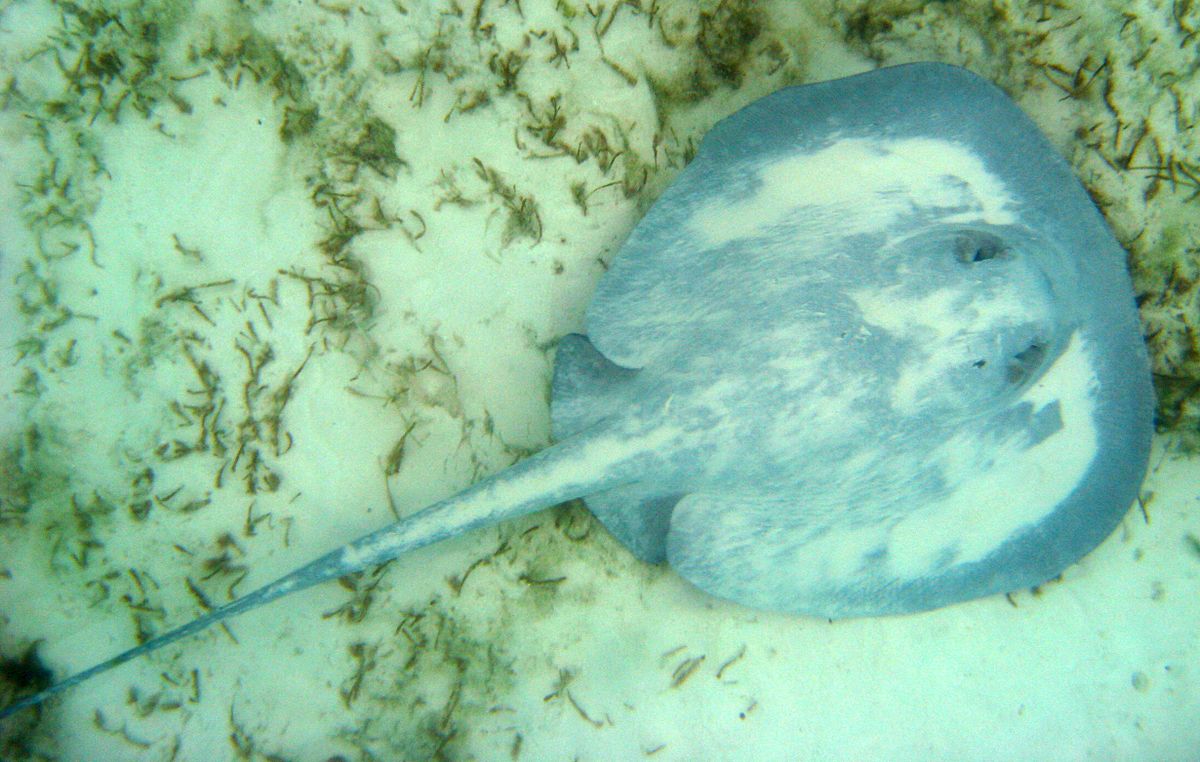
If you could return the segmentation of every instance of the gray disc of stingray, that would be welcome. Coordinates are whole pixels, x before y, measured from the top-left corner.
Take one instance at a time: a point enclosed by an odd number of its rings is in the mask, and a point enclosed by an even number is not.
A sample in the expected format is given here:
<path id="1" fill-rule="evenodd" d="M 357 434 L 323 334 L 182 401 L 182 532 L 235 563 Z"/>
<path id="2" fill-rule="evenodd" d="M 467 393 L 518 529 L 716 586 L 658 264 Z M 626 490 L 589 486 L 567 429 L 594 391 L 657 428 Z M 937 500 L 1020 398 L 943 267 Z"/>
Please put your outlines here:
<path id="1" fill-rule="evenodd" d="M 776 92 L 715 125 L 692 162 L 638 225 L 598 287 L 587 317 L 587 336 L 568 335 L 559 347 L 553 383 L 552 425 L 557 444 L 460 493 L 318 559 L 265 587 L 1 711 L 2 717 L 107 669 L 250 608 L 324 580 L 348 574 L 455 534 L 579 496 L 634 554 L 652 563 L 665 560 L 701 590 L 754 607 L 835 618 L 913 612 L 1042 583 L 1095 547 L 1115 527 L 1135 497 L 1147 463 L 1152 422 L 1150 373 L 1122 250 L 1070 170 L 1026 116 L 998 89 L 961 68 L 918 63 Z"/>

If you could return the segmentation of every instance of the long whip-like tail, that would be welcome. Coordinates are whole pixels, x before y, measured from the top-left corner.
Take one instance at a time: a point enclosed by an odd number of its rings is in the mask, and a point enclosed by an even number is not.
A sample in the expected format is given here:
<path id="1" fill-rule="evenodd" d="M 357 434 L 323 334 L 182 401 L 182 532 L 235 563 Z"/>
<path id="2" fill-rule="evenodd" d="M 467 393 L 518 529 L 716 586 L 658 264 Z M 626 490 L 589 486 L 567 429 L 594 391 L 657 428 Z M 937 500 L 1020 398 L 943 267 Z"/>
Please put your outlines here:
<path id="1" fill-rule="evenodd" d="M 602 434 L 576 436 L 533 455 L 501 473 L 395 523 L 364 536 L 244 596 L 216 608 L 191 621 L 73 675 L 41 691 L 0 709 L 0 720 L 38 704 L 70 688 L 136 658 L 159 649 L 248 610 L 319 583 L 353 573 L 447 538 L 622 483 L 645 443 L 622 441 Z"/>

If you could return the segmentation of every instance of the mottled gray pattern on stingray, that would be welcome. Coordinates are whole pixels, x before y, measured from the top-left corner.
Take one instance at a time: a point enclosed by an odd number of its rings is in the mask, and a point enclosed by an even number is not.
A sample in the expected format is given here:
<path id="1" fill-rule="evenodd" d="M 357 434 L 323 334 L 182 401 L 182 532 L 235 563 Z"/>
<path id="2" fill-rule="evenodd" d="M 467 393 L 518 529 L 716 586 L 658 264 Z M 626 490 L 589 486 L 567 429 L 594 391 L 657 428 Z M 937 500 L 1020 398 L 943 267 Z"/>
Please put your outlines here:
<path id="1" fill-rule="evenodd" d="M 916 64 L 776 92 L 722 121 L 705 138 L 695 159 L 638 225 L 598 287 L 587 317 L 587 335 L 567 336 L 558 349 L 552 408 L 556 444 L 488 480 L 327 555 L 270 585 L 1 712 L 0 716 L 223 619 L 317 582 L 347 574 L 449 536 L 579 496 L 639 558 L 669 564 L 704 591 L 754 607 L 832 617 L 906 613 L 1040 584 L 1091 550 L 1114 529 L 1135 496 L 1147 463 L 1152 417 L 1150 375 L 1122 250 L 1068 167 L 1031 123 L 998 89 L 964 70 L 936 64 Z"/>

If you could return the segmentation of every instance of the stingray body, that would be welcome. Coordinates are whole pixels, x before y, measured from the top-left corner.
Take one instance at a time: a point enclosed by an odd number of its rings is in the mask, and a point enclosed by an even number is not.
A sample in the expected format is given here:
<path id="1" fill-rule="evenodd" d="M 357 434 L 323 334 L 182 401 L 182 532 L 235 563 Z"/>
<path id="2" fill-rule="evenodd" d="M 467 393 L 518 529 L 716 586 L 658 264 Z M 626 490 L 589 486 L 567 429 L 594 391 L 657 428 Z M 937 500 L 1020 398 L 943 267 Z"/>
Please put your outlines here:
<path id="1" fill-rule="evenodd" d="M 832 618 L 914 612 L 1045 582 L 1093 548 L 1116 526 L 1134 498 L 1146 467 L 1153 415 L 1149 371 L 1122 250 L 1070 170 L 1035 127 L 998 89 L 965 70 L 936 64 L 915 64 L 776 92 L 715 125 L 695 158 L 638 225 L 596 290 L 584 335 L 567 335 L 557 352 L 551 417 L 556 444 L 463 492 L 350 544 L 237 601 L 73 677 L 7 710 L 6 714 L 148 651 L 289 592 L 356 571 L 452 535 L 579 496 L 640 559 L 668 562 L 699 589 L 751 606 Z"/>

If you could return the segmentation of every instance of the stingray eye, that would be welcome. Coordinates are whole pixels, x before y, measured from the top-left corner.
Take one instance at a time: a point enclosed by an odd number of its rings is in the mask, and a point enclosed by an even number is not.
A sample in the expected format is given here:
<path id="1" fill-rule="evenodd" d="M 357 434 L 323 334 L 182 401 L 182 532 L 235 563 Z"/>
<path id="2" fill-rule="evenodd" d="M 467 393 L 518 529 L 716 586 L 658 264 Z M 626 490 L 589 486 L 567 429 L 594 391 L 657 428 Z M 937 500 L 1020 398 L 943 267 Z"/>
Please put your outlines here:
<path id="1" fill-rule="evenodd" d="M 1002 240 L 991 234 L 975 230 L 964 230 L 957 233 L 953 242 L 954 254 L 959 261 L 967 264 L 985 261 L 1006 255 L 1009 250 Z"/>
<path id="2" fill-rule="evenodd" d="M 1015 386 L 1022 385 L 1031 378 L 1035 376 L 1042 365 L 1047 353 L 1047 347 L 1045 341 L 1034 341 L 1029 343 L 1027 347 L 1013 356 L 1007 368 L 1006 378 L 1009 383 Z"/>

